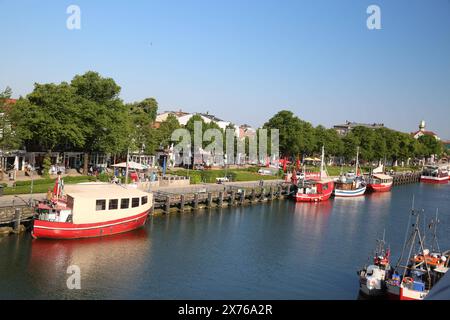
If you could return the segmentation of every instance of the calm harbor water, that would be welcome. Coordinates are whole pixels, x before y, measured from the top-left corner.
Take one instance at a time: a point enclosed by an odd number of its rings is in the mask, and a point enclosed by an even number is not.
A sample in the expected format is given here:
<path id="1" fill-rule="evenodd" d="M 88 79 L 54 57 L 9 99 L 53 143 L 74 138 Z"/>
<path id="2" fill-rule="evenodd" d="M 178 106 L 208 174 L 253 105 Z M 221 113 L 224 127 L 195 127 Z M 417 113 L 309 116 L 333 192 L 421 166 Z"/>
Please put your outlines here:
<path id="1" fill-rule="evenodd" d="M 357 269 L 368 261 L 368 256 L 374 248 L 376 238 L 381 238 L 384 230 L 394 258 L 399 256 L 414 194 L 417 208 L 423 208 L 428 219 L 433 218 L 437 207 L 440 211 L 439 243 L 442 249 L 450 249 L 450 185 L 439 186 L 415 184 L 395 188 L 392 193 L 370 195 L 357 199 L 335 199 L 321 204 L 297 204 L 291 201 L 276 201 L 272 203 L 238 208 L 221 209 L 149 218 L 145 228 L 121 235 L 104 238 L 66 241 L 34 240 L 28 234 L 0 238 L 0 299 L 268 299 L 356 299 L 358 295 Z M 80 266 L 81 273 L 81 290 L 68 290 L 66 284 L 68 277 L 67 268 L 72 265 Z"/>

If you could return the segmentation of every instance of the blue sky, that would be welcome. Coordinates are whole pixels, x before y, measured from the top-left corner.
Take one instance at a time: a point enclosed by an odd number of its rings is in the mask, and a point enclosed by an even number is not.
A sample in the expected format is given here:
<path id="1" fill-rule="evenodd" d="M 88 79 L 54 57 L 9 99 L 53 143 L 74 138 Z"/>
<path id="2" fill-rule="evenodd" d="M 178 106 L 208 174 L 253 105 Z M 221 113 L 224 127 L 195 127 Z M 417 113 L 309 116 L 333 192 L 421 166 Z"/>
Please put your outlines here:
<path id="1" fill-rule="evenodd" d="M 182 109 L 193 112 L 209 112 L 230 121 L 258 126 L 281 109 L 289 109 L 305 120 L 328 126 L 347 120 L 384 123 L 389 127 L 408 132 L 416 130 L 420 119 L 426 119 L 429 130 L 434 130 L 444 138 L 450 139 L 450 0 L 407 0 L 371 1 L 359 0 L 259 1 L 255 0 L 163 1 L 22 1 L 0 0 L 0 27 L 2 34 L 0 57 L 0 90 L 7 86 L 12 88 L 15 97 L 29 93 L 34 83 L 69 81 L 74 75 L 94 70 L 114 79 L 122 88 L 121 97 L 128 102 L 155 96 L 162 110 Z M 77 4 L 81 10 L 81 30 L 66 29 L 67 6 Z M 367 6 L 375 4 L 381 8 L 381 30 L 367 30 Z"/>

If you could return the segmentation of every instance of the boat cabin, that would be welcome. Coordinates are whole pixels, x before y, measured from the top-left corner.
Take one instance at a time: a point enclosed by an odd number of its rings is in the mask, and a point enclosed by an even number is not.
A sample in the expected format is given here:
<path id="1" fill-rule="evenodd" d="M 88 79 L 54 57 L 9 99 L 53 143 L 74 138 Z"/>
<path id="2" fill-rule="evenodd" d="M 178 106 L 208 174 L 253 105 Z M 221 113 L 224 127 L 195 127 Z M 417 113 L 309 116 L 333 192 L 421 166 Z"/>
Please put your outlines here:
<path id="1" fill-rule="evenodd" d="M 370 183 L 373 184 L 388 184 L 393 182 L 393 177 L 383 174 L 375 174 L 370 177 Z"/>
<path id="2" fill-rule="evenodd" d="M 328 190 L 332 190 L 334 187 L 334 182 L 331 180 L 315 181 L 317 180 L 304 180 L 298 183 L 298 187 L 297 192 L 299 194 L 323 194 L 327 192 Z"/>

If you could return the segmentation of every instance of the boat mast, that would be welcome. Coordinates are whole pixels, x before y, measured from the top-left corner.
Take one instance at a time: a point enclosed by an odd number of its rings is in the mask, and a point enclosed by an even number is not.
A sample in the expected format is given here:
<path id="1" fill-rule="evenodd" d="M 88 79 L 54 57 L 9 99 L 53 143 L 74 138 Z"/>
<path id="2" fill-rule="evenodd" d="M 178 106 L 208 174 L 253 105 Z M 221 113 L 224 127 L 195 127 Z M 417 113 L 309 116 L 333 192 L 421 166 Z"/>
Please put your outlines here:
<path id="1" fill-rule="evenodd" d="M 324 146 L 322 146 L 321 164 L 320 175 L 320 179 L 323 179 L 324 178 L 325 170 L 325 155 Z"/>
<path id="2" fill-rule="evenodd" d="M 356 176 L 358 176 L 358 172 L 359 160 L 359 145 L 357 148 L 356 164 L 355 172 Z"/>
<path id="3" fill-rule="evenodd" d="M 126 168 L 125 184 L 126 186 L 128 183 L 129 166 L 129 147 L 127 150 Z"/>
<path id="4" fill-rule="evenodd" d="M 415 197 L 413 194 L 412 204 L 411 213 L 409 216 L 407 226 L 405 233 L 404 243 L 402 249 L 401 255 L 398 260 L 395 267 L 396 270 L 399 266 L 403 258 L 406 247 L 410 240 L 411 240 L 412 234 L 410 234 L 410 238 L 408 240 L 408 232 L 411 225 L 411 219 L 413 215 L 414 217 L 415 211 Z"/>

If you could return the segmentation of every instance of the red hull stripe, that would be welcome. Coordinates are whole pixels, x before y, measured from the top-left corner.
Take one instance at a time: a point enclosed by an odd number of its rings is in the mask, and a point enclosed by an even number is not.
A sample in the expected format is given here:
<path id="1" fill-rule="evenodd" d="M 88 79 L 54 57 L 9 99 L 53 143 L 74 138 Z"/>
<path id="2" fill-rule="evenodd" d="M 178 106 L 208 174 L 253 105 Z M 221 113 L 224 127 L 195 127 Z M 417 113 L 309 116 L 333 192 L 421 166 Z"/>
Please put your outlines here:
<path id="1" fill-rule="evenodd" d="M 34 238 L 66 239 L 89 238 L 116 234 L 134 230 L 144 225 L 147 219 L 148 211 L 131 217 L 101 223 L 91 224 L 81 224 L 63 223 L 35 220 L 32 234 Z"/>
<path id="2" fill-rule="evenodd" d="M 66 231 L 81 230 L 98 229 L 96 228 L 104 227 L 103 228 L 117 225 L 133 221 L 147 215 L 147 213 L 143 213 L 143 214 L 138 215 L 128 218 L 125 219 L 127 220 L 117 220 L 117 222 L 103 224 L 105 223 L 99 223 L 89 227 L 75 227 L 69 228 L 59 227 L 55 227 L 36 224 L 35 223 L 34 228 L 48 229 L 51 230 L 62 230 Z M 82 226 L 84 224 L 79 224 L 78 226 Z M 78 224 L 73 224 L 71 225 L 77 226 L 77 225 Z"/>

